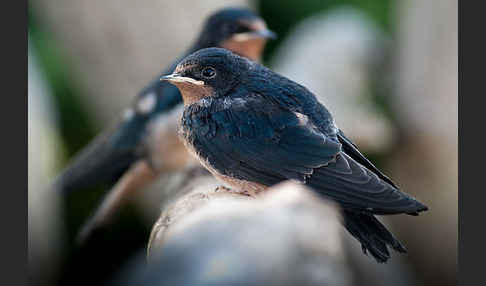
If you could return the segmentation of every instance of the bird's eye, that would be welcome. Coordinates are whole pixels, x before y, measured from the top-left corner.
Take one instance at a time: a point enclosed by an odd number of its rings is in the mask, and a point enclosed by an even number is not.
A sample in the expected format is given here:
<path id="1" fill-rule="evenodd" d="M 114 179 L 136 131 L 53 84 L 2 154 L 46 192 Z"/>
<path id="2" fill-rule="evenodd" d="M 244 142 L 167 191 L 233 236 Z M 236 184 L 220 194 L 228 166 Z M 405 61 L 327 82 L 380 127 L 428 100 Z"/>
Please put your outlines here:
<path id="1" fill-rule="evenodd" d="M 216 74 L 216 70 L 214 68 L 210 67 L 207 67 L 202 70 L 202 76 L 209 79 L 209 78 L 213 78 Z"/>

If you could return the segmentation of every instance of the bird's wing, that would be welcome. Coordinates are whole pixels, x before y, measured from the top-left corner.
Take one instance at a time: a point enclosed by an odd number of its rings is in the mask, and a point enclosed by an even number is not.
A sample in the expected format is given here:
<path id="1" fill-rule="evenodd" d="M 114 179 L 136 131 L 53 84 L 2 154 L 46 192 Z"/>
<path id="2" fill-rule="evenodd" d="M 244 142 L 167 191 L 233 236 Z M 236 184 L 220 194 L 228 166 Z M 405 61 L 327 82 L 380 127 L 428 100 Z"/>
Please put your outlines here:
<path id="1" fill-rule="evenodd" d="M 398 186 L 388 177 L 384 174 L 377 168 L 359 151 L 357 146 L 348 138 L 344 134 L 341 129 L 340 131 L 339 129 L 338 136 L 339 141 L 342 145 L 343 152 L 344 152 L 357 162 L 364 166 L 371 171 L 376 174 L 379 178 L 383 180 L 392 186 L 398 189 Z"/>
<path id="2" fill-rule="evenodd" d="M 55 180 L 53 188 L 64 193 L 68 193 L 75 190 L 92 187 L 99 184 L 113 184 L 129 167 L 139 156 L 136 151 L 141 137 L 144 130 L 144 126 L 147 119 L 144 117 L 134 116 L 128 120 L 119 120 L 104 132 L 99 135 L 73 159 L 62 171 Z"/>
<path id="3" fill-rule="evenodd" d="M 300 114 L 286 111 L 273 104 L 267 104 L 248 98 L 235 103 L 229 108 L 207 112 L 212 120 L 192 120 L 192 132 L 196 135 L 189 139 L 215 169 L 224 174 L 245 180 L 257 181 L 265 185 L 271 185 L 285 179 L 292 179 L 303 181 L 312 173 L 314 169 L 324 165 L 333 159 L 340 150 L 340 143 L 331 140 L 312 127 L 306 125 L 304 116 Z"/>
<path id="4" fill-rule="evenodd" d="M 223 174 L 244 180 L 254 181 L 266 185 L 271 185 L 286 179 L 294 179 L 306 183 L 320 193 L 338 202 L 346 208 L 378 213 L 391 212 L 414 212 L 416 207 L 415 201 L 384 181 L 342 152 L 339 141 L 320 132 L 305 115 L 282 108 L 277 104 L 255 100 L 250 95 L 239 104 L 231 104 L 231 108 L 211 111 L 208 115 L 213 120 L 202 120 L 200 126 L 192 126 L 197 135 L 192 142 L 207 160 L 209 164 Z M 201 143 L 201 149 L 196 146 Z"/>
<path id="5" fill-rule="evenodd" d="M 115 122 L 110 128 L 98 136 L 85 148 L 78 154 L 70 164 L 66 167 L 56 179 L 54 183 L 54 188 L 65 193 L 78 189 L 92 187 L 99 184 L 106 184 L 111 185 L 115 183 L 131 165 L 143 155 L 139 152 L 146 130 L 147 124 L 153 117 L 168 111 L 183 101 L 177 88 L 169 83 L 160 81 L 160 75 L 157 78 L 152 81 L 136 96 L 130 110 L 131 114 L 128 118 L 124 118 Z M 140 109 L 139 104 L 145 101 L 149 97 L 155 98 L 155 106 L 151 106 L 150 109 L 140 113 L 135 111 Z M 168 74 L 175 68 L 174 64 L 161 74 Z"/>
<path id="6" fill-rule="evenodd" d="M 331 162 L 326 166 L 315 170 L 313 176 L 309 179 L 308 184 L 315 189 L 324 195 L 330 197 L 340 203 L 343 208 L 360 212 L 363 211 L 374 214 L 393 214 L 404 213 L 415 215 L 419 212 L 427 210 L 427 207 L 422 204 L 415 199 L 399 190 L 383 180 L 377 175 L 364 166 L 360 164 L 344 152 L 340 152 L 335 161 Z"/>

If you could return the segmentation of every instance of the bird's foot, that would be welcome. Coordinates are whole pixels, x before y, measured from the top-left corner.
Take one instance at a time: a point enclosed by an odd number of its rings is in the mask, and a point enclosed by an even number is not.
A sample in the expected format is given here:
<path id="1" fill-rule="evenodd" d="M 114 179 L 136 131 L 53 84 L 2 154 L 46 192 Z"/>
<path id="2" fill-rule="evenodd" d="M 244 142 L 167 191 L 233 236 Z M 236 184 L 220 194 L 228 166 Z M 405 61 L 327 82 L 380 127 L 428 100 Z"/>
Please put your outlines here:
<path id="1" fill-rule="evenodd" d="M 215 190 L 215 192 L 225 191 L 226 192 L 234 192 L 233 190 L 227 187 L 220 185 L 222 186 L 218 186 Z"/>
<path id="2" fill-rule="evenodd" d="M 220 192 L 222 191 L 237 194 L 249 196 L 252 196 L 252 194 L 247 191 L 238 190 L 226 187 L 221 185 L 222 186 L 218 186 L 215 190 L 215 192 Z"/>

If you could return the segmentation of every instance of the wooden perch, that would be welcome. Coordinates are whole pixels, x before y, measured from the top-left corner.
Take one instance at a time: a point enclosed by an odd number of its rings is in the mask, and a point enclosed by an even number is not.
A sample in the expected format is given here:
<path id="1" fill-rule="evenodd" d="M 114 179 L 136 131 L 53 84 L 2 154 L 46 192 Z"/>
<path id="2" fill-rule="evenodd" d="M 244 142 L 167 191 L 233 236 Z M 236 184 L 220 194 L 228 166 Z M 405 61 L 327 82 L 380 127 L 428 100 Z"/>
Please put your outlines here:
<path id="1" fill-rule="evenodd" d="M 350 285 L 351 277 L 345 262 L 339 212 L 333 203 L 322 200 L 302 185 L 288 182 L 277 185 L 255 198 L 216 186 L 220 183 L 210 176 L 202 176 L 194 180 L 192 190 L 167 206 L 153 228 L 148 247 L 149 268 L 143 279 L 146 283 L 168 282 L 172 285 L 215 285 L 225 285 L 237 281 L 243 285 L 295 285 L 300 282 L 309 285 Z"/>
<path id="2" fill-rule="evenodd" d="M 158 283 L 170 285 L 243 285 L 373 285 L 377 286 L 394 285 L 417 285 L 415 278 L 405 264 L 402 256 L 395 256 L 388 264 L 378 264 L 362 253 L 359 243 L 349 235 L 344 234 L 342 239 L 339 212 L 332 203 L 322 200 L 304 186 L 288 182 L 274 187 L 257 197 L 251 197 L 220 187 L 220 182 L 199 166 L 179 173 L 176 180 L 172 175 L 173 183 L 158 185 L 159 191 L 165 185 L 164 204 L 159 218 L 153 227 L 147 251 L 149 265 L 145 261 L 147 257 L 138 256 L 125 268 L 121 270 L 117 280 L 123 285 L 152 285 Z"/>

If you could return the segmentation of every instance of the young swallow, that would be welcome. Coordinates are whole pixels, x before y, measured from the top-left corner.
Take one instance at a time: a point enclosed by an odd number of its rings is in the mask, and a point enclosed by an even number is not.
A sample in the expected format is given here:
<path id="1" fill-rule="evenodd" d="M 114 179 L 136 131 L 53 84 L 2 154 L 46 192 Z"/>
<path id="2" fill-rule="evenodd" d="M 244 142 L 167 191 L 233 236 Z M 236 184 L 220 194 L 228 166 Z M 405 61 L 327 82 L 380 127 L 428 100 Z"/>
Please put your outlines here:
<path id="1" fill-rule="evenodd" d="M 55 180 L 53 188 L 64 193 L 100 185 L 110 185 L 117 183 L 95 217 L 107 216 L 119 204 L 124 196 L 144 186 L 156 177 L 162 170 L 173 168 L 176 160 L 180 164 L 184 164 L 184 158 L 174 158 L 170 156 L 184 156 L 177 153 L 181 144 L 174 143 L 172 134 L 164 134 L 168 129 L 159 127 L 178 106 L 182 106 L 182 99 L 177 88 L 166 82 L 161 82 L 159 74 L 152 82 L 137 95 L 130 108 L 126 110 L 118 121 L 110 129 L 98 136 L 83 150 L 72 161 L 58 176 Z M 227 8 L 214 13 L 207 19 L 199 36 L 195 42 L 184 55 L 187 55 L 202 48 L 211 47 L 225 47 L 244 57 L 259 61 L 265 45 L 268 39 L 274 38 L 275 34 L 266 27 L 265 21 L 251 11 L 243 8 Z M 165 144 L 170 148 L 160 155 L 159 144 Z M 179 60 L 160 74 L 170 74 Z"/>
<path id="2" fill-rule="evenodd" d="M 399 252 L 406 252 L 405 247 L 373 216 L 405 213 L 411 215 L 427 210 L 426 206 L 410 196 L 400 191 L 398 187 L 369 161 L 336 125 L 330 112 L 304 87 L 280 75 L 257 63 L 220 48 L 201 49 L 187 57 L 178 64 L 173 74 L 161 77 L 161 80 L 168 81 L 178 87 L 183 97 L 184 109 L 180 130 L 180 135 L 186 146 L 214 176 L 243 192 L 253 194 L 263 191 L 270 186 L 285 180 L 294 180 L 307 185 L 326 198 L 336 201 L 343 208 L 344 226 L 361 244 L 365 255 L 368 250 L 378 262 L 386 262 L 390 256 L 388 246 Z"/>

